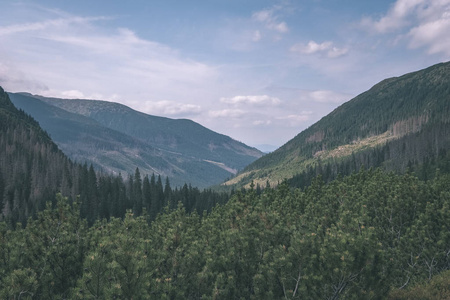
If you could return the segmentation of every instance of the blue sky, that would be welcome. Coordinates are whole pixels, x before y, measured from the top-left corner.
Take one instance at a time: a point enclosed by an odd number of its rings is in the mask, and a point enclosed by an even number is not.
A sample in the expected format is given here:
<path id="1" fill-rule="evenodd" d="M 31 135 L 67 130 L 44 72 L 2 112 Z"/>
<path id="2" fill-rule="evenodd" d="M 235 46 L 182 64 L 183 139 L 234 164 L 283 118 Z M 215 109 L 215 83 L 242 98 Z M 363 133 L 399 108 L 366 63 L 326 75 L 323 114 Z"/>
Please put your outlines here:
<path id="1" fill-rule="evenodd" d="M 254 146 L 267 145 L 280 146 L 340 105 L 385 78 L 404 74 L 450 59 L 450 0 L 407 0 L 385 1 L 332 0 L 272 1 L 259 0 L 157 1 L 72 1 L 60 0 L 24 1 L 4 0 L 0 2 L 0 85 L 10 92 L 24 91 L 53 97 L 101 99 L 119 102 L 146 113 L 174 118 L 189 118 L 213 130 Z"/>

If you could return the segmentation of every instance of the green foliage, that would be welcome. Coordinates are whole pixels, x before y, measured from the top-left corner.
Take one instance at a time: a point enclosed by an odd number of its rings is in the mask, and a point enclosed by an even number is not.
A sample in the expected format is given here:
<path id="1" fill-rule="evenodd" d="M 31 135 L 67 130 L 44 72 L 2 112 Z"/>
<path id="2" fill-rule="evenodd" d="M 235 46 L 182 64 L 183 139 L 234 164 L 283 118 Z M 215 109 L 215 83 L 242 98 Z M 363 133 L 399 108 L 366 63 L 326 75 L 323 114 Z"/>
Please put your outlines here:
<path id="1" fill-rule="evenodd" d="M 340 178 L 326 184 L 319 176 L 305 190 L 291 189 L 285 183 L 275 189 L 267 188 L 258 195 L 256 189 L 235 193 L 227 204 L 215 206 L 210 213 L 201 216 L 194 210 L 188 214 L 181 202 L 173 208 L 166 202 L 163 214 L 159 213 L 151 223 L 145 209 L 142 216 L 134 215 L 130 208 L 123 219 L 114 217 L 95 222 L 91 227 L 80 217 L 78 204 L 69 205 L 68 200 L 58 195 L 55 207 L 50 204 L 35 220 L 30 220 L 25 227 L 12 230 L 4 223 L 0 226 L 0 295 L 4 298 L 22 297 L 32 299 L 275 299 L 383 299 L 388 296 L 392 299 L 405 299 L 414 293 L 425 299 L 431 299 L 440 293 L 443 300 L 447 296 L 450 243 L 449 224 L 450 176 L 437 174 L 433 180 L 424 182 L 409 174 L 399 175 L 371 169 Z M 164 194 L 160 180 L 144 178 L 142 191 L 155 188 Z M 197 194 L 187 186 L 179 192 L 167 189 L 166 194 L 173 196 Z"/>
<path id="2" fill-rule="evenodd" d="M 140 298 L 148 287 L 148 276 L 151 271 L 147 262 L 149 254 L 148 255 L 149 244 L 147 227 L 147 223 L 144 218 L 133 218 L 131 211 L 128 211 L 124 221 L 114 218 L 109 223 L 99 222 L 94 225 L 91 230 L 91 241 L 90 250 L 86 255 L 84 262 L 84 270 L 83 275 L 78 281 L 77 287 L 73 290 L 75 299 L 112 299 L 116 298 L 131 299 Z"/>
<path id="3" fill-rule="evenodd" d="M 425 283 L 421 283 L 414 286 L 408 289 L 404 290 L 395 290 L 389 293 L 387 299 L 392 300 L 443 300 L 450 299 L 450 271 L 446 271 L 435 276 L 429 281 Z"/>
<path id="4" fill-rule="evenodd" d="M 44 212 L 39 213 L 36 220 L 30 220 L 25 229 L 3 232 L 4 245 L 2 242 L 2 266 L 1 270 L 5 273 L 1 280 L 0 294 L 4 294 L 6 298 L 18 297 L 22 292 L 23 296 L 42 299 L 58 299 L 67 298 L 70 288 L 75 285 L 78 276 L 82 275 L 82 261 L 85 255 L 86 231 L 87 227 L 84 221 L 80 219 L 79 208 L 76 204 L 69 206 L 67 198 L 57 195 L 57 206 L 53 210 L 50 203 Z"/>
<path id="5" fill-rule="evenodd" d="M 32 299 L 36 292 L 38 284 L 37 283 L 36 274 L 33 270 L 29 269 L 16 269 L 9 274 L 7 276 L 3 281 L 5 288 L 0 292 L 0 296 L 3 299 Z"/>

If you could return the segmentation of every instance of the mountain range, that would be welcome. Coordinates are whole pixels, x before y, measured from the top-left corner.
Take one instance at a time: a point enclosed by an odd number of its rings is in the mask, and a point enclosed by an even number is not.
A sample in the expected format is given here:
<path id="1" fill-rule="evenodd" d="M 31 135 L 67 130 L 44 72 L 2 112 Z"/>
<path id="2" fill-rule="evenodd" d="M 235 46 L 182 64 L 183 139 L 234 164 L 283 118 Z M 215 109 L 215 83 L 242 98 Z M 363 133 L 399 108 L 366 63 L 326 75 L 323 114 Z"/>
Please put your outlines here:
<path id="1" fill-rule="evenodd" d="M 130 174 L 138 167 L 142 174 L 155 174 L 170 178 L 172 185 L 179 186 L 188 183 L 201 188 L 222 182 L 256 159 L 262 156 L 262 152 L 226 136 L 210 130 L 190 120 L 159 117 L 141 113 L 121 104 L 104 101 L 90 100 L 47 98 L 26 93 L 8 93 L 13 104 L 31 115 L 50 135 L 59 148 L 72 159 L 82 163 L 86 162 L 106 172 Z"/>
<path id="2" fill-rule="evenodd" d="M 0 86 L 0 298 L 83 299 L 89 296 L 101 299 L 110 297 L 196 299 L 200 298 L 279 299 L 294 298 L 341 299 L 449 299 L 450 273 L 449 199 L 450 193 L 450 62 L 399 77 L 387 79 L 341 106 L 280 148 L 249 165 L 227 184 L 235 187 L 266 183 L 276 185 L 279 179 L 306 189 L 291 188 L 283 183 L 280 187 L 225 193 L 185 185 L 173 189 L 158 176 L 142 176 L 138 169 L 125 180 L 108 172 L 95 172 L 93 165 L 79 164 L 69 159 L 34 118 L 15 106 Z M 113 153 L 131 164 L 141 161 L 162 170 L 188 165 L 200 168 L 198 161 L 214 166 L 213 160 L 228 152 L 212 143 L 237 151 L 242 144 L 230 144 L 229 138 L 215 135 L 197 124 L 183 120 L 187 140 L 178 135 L 177 122 L 159 119 L 153 126 L 149 125 L 152 118 L 119 105 L 102 102 L 48 99 L 27 94 L 11 94 L 17 104 L 31 112 L 52 130 L 51 136 L 82 161 L 94 161 Z M 201 169 L 184 175 L 192 180 L 204 175 Z M 379 169 L 363 170 L 363 166 L 408 173 L 401 175 Z M 216 166 L 223 171 L 234 164 Z M 205 157 L 195 158 L 197 151 Z M 179 153 L 185 148 L 192 152 Z"/>
<path id="3" fill-rule="evenodd" d="M 346 175 L 362 167 L 381 167 L 389 171 L 404 172 L 421 164 L 435 161 L 446 155 L 450 147 L 450 62 L 435 65 L 423 70 L 384 80 L 374 86 L 369 90 L 343 104 L 275 151 L 257 160 L 248 166 L 234 178 L 225 183 L 224 185 L 249 186 L 251 182 L 264 186 L 268 183 L 273 186 L 284 180 L 297 181 L 296 185 L 306 186 L 311 178 L 319 174 L 331 179 L 340 174 Z"/>
<path id="4" fill-rule="evenodd" d="M 449 154 L 450 142 L 450 62 L 434 65 L 426 69 L 381 81 L 370 89 L 342 105 L 275 151 L 263 156 L 259 150 L 247 146 L 228 137 L 214 132 L 190 120 L 178 120 L 148 115 L 134 110 L 121 104 L 95 100 L 66 99 L 50 98 L 23 93 L 9 93 L 11 101 L 19 108 L 33 116 L 50 135 L 61 150 L 74 160 L 93 164 L 97 168 L 110 173 L 133 173 L 138 166 L 142 174 L 155 174 L 169 177 L 173 185 L 180 186 L 187 182 L 199 187 L 205 187 L 223 182 L 227 178 L 233 177 L 222 185 L 237 187 L 248 187 L 253 183 L 262 186 L 269 185 L 273 186 L 287 180 L 296 186 L 307 186 L 313 177 L 321 175 L 327 180 L 331 180 L 340 174 L 346 175 L 362 167 L 381 167 L 386 170 L 400 172 L 419 170 L 419 166 L 433 164 Z M 424 177 L 428 176 L 425 169 L 421 167 Z"/>

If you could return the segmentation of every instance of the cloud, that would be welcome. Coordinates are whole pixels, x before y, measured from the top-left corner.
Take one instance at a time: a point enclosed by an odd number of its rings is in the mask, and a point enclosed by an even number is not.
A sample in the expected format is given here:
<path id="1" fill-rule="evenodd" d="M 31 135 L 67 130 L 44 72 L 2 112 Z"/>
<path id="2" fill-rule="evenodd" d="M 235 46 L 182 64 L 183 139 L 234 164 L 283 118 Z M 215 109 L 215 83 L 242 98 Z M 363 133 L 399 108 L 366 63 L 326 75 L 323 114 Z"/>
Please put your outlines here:
<path id="1" fill-rule="evenodd" d="M 290 114 L 286 116 L 282 116 L 277 118 L 277 119 L 287 123 L 290 127 L 295 127 L 300 125 L 310 120 L 313 113 L 312 111 L 302 111 L 298 114 Z"/>
<path id="2" fill-rule="evenodd" d="M 361 24 L 364 28 L 368 28 L 372 31 L 379 33 L 385 33 L 391 31 L 396 30 L 405 26 L 409 23 L 408 17 L 420 6 L 424 5 L 429 0 L 398 0 L 395 4 L 391 6 L 390 10 L 382 17 L 378 20 L 374 20 L 370 17 L 366 17 L 361 20 Z"/>
<path id="3" fill-rule="evenodd" d="M 75 99 L 81 99 L 85 98 L 85 96 L 81 91 L 75 90 L 70 90 L 66 91 L 62 91 L 61 94 L 64 98 Z"/>
<path id="4" fill-rule="evenodd" d="M 429 54 L 442 53 L 450 57 L 450 7 L 447 11 L 443 12 L 441 18 L 427 22 L 425 22 L 411 29 L 408 35 L 410 39 L 409 47 L 413 48 L 426 47 Z"/>
<path id="5" fill-rule="evenodd" d="M 317 54 L 325 54 L 329 58 L 336 58 L 347 54 L 348 50 L 347 48 L 340 48 L 333 46 L 333 43 L 329 41 L 322 42 L 320 44 L 314 41 L 310 41 L 306 44 L 299 43 L 292 46 L 290 49 L 291 52 L 299 53 L 308 55 Z"/>
<path id="6" fill-rule="evenodd" d="M 290 120 L 297 122 L 301 122 L 308 121 L 310 119 L 309 115 L 305 114 L 301 114 L 299 115 L 289 115 L 283 118 L 283 119 Z"/>
<path id="7" fill-rule="evenodd" d="M 242 110 L 238 109 L 222 109 L 224 110 L 219 110 L 209 111 L 209 116 L 213 117 L 214 118 L 238 118 L 245 114 L 246 113 Z"/>
<path id="8" fill-rule="evenodd" d="M 230 98 L 222 98 L 219 100 L 223 103 L 232 104 L 241 104 L 260 105 L 276 105 L 282 102 L 281 101 L 280 99 L 275 97 L 271 97 L 267 95 L 251 95 L 249 96 L 237 96 Z"/>
<path id="9" fill-rule="evenodd" d="M 343 93 L 338 93 L 333 91 L 325 90 L 316 90 L 318 91 L 313 91 L 308 93 L 306 97 L 310 98 L 311 99 L 316 102 L 322 103 L 339 104 L 349 100 L 350 99 L 350 95 Z"/>
<path id="10" fill-rule="evenodd" d="M 30 76 L 14 67 L 11 63 L 1 62 L 0 60 L 0 86 L 1 86 L 9 91 L 35 91 L 37 90 L 41 91 L 45 91 L 49 90 L 48 86 L 43 83 L 39 80 L 34 78 L 30 78 Z"/>
<path id="11" fill-rule="evenodd" d="M 252 39 L 253 42 L 257 42 L 261 40 L 262 36 L 259 30 L 255 30 L 257 31 L 254 31 Z"/>
<path id="12" fill-rule="evenodd" d="M 172 101 L 166 100 L 161 101 L 147 101 L 143 107 L 145 111 L 150 114 L 168 116 L 175 116 L 198 115 L 202 110 L 201 106 L 193 104 L 188 104 Z"/>
<path id="13" fill-rule="evenodd" d="M 136 109 L 145 109 L 145 101 L 149 99 L 182 99 L 179 106 L 175 105 L 159 110 L 167 114 L 174 115 L 185 113 L 194 114 L 198 108 L 188 104 L 201 95 L 205 85 L 214 86 L 217 72 L 216 67 L 182 56 L 177 50 L 160 43 L 142 38 L 132 30 L 125 28 L 113 28 L 107 29 L 103 26 L 97 26 L 97 21 L 111 19 L 107 17 L 89 17 L 67 16 L 63 17 L 58 13 L 57 18 L 45 16 L 42 21 L 31 23 L 19 23 L 0 27 L 0 45 L 8 45 L 8 47 L 0 47 L 0 55 L 6 63 L 1 66 L 0 84 L 9 91 L 25 91 L 46 96 L 73 98 L 89 97 L 95 95 L 103 95 L 105 100 L 115 100 L 125 104 L 134 101 Z"/>
<path id="14" fill-rule="evenodd" d="M 287 33 L 289 30 L 288 25 L 283 21 L 278 21 L 278 16 L 274 13 L 281 8 L 279 7 L 272 7 L 274 8 L 258 11 L 254 13 L 253 12 L 252 19 L 256 21 L 264 24 L 267 29 L 273 30 L 279 33 Z"/>
<path id="15" fill-rule="evenodd" d="M 387 12 L 384 16 L 377 20 L 368 17 L 361 19 L 361 26 L 366 29 L 374 33 L 381 34 L 393 33 L 398 34 L 398 38 L 405 38 L 408 42 L 409 48 L 418 48 L 422 47 L 426 48 L 429 54 L 443 53 L 448 57 L 450 53 L 450 0 L 398 0 Z"/>
<path id="16" fill-rule="evenodd" d="M 258 126 L 267 126 L 272 124 L 272 120 L 256 120 L 252 122 L 253 125 Z"/>
<path id="17" fill-rule="evenodd" d="M 18 24 L 8 26 L 4 26 L 0 27 L 0 36 L 4 36 L 9 35 L 32 31 L 40 31 L 45 30 L 51 27 L 57 27 L 59 28 L 73 24 L 86 24 L 94 21 L 110 19 L 105 17 L 71 17 L 69 18 L 61 18 L 39 22 Z"/>

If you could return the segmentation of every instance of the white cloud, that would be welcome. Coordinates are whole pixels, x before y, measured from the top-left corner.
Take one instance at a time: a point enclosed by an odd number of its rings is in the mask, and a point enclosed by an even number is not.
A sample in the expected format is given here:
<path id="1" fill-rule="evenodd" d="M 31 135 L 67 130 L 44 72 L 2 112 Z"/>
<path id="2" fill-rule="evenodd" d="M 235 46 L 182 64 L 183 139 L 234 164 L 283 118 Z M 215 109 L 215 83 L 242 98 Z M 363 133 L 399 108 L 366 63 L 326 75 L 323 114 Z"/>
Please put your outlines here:
<path id="1" fill-rule="evenodd" d="M 290 114 L 286 116 L 281 116 L 276 119 L 280 120 L 285 123 L 291 127 L 296 127 L 301 125 L 308 121 L 310 121 L 313 113 L 312 111 L 302 111 L 298 114 Z"/>
<path id="2" fill-rule="evenodd" d="M 442 13 L 441 18 L 423 23 L 411 29 L 408 35 L 410 39 L 409 47 L 413 48 L 426 47 L 429 54 L 442 53 L 450 57 L 450 7 L 447 9 L 449 10 Z"/>
<path id="3" fill-rule="evenodd" d="M 0 47 L 0 55 L 6 63 L 0 63 L 0 84 L 10 92 L 25 91 L 46 96 L 70 98 L 81 98 L 102 95 L 104 100 L 112 100 L 129 103 L 135 101 L 133 107 L 140 110 L 145 110 L 145 99 L 181 99 L 180 103 L 160 110 L 166 114 L 175 115 L 185 113 L 194 114 L 199 108 L 188 103 L 202 93 L 205 85 L 214 86 L 217 71 L 215 67 L 181 56 L 177 50 L 162 44 L 139 37 L 134 31 L 124 28 L 106 30 L 95 22 L 109 19 L 105 17 L 94 17 L 86 18 L 70 16 L 62 19 L 58 13 L 58 19 L 47 18 L 39 22 L 13 25 L 0 27 L 0 45 L 8 45 L 8 47 Z"/>
<path id="4" fill-rule="evenodd" d="M 75 90 L 69 90 L 67 91 L 63 91 L 62 90 L 61 95 L 63 98 L 76 99 L 81 99 L 85 98 L 85 96 L 81 91 Z"/>
<path id="5" fill-rule="evenodd" d="M 344 55 L 348 53 L 348 48 L 341 48 L 333 47 L 328 50 L 327 55 L 330 58 L 336 58 Z"/>
<path id="6" fill-rule="evenodd" d="M 319 52 L 321 52 L 327 50 L 332 46 L 332 42 L 324 42 L 320 44 L 319 44 L 314 41 L 310 41 L 307 45 L 299 44 L 294 45 L 291 49 L 291 51 L 295 52 L 299 52 L 305 54 L 313 54 Z"/>
<path id="7" fill-rule="evenodd" d="M 329 58 L 336 58 L 347 54 L 348 50 L 347 48 L 340 48 L 333 46 L 333 43 L 329 41 L 322 42 L 320 44 L 314 41 L 309 41 L 306 45 L 301 43 L 296 44 L 290 48 L 290 51 L 293 52 L 310 55 L 320 53 L 325 54 Z"/>
<path id="8" fill-rule="evenodd" d="M 362 26 L 378 33 L 385 33 L 391 31 L 396 30 L 405 26 L 409 23 L 408 17 L 420 6 L 425 5 L 428 0 L 398 0 L 385 15 L 378 20 L 374 20 L 370 17 L 366 17 L 362 19 L 361 24 Z"/>
<path id="9" fill-rule="evenodd" d="M 9 91 L 46 91 L 50 88 L 41 81 L 35 78 L 30 78 L 30 76 L 20 70 L 16 68 L 10 63 L 2 62 L 0 60 L 0 86 L 1 86 Z"/>
<path id="10" fill-rule="evenodd" d="M 202 110 L 201 106 L 193 104 L 188 104 L 172 101 L 166 100 L 161 101 L 157 101 L 153 102 L 152 101 L 148 101 L 143 105 L 144 111 L 150 114 L 168 116 L 178 116 L 195 115 L 199 114 Z"/>
<path id="11" fill-rule="evenodd" d="M 362 26 L 372 32 L 380 34 L 393 33 L 398 34 L 398 38 L 407 38 L 410 48 L 417 48 L 422 47 L 426 48 L 429 54 L 443 53 L 448 57 L 450 53 L 450 0 L 398 0 L 387 12 L 384 16 L 377 20 L 370 18 L 364 18 L 360 21 Z"/>
<path id="12" fill-rule="evenodd" d="M 339 104 L 344 102 L 350 100 L 350 95 L 327 90 L 316 90 L 318 91 L 313 91 L 308 93 L 306 97 L 310 98 L 311 99 L 316 102 L 323 103 L 332 103 Z"/>
<path id="13" fill-rule="evenodd" d="M 276 24 L 273 26 L 273 30 L 274 29 L 279 32 L 281 33 L 285 33 L 289 31 L 287 24 L 285 22 L 281 22 L 281 23 Z"/>
<path id="14" fill-rule="evenodd" d="M 274 7 L 270 9 L 263 10 L 253 13 L 252 18 L 252 19 L 256 21 L 264 24 L 266 28 L 272 30 L 276 31 L 280 33 L 285 33 L 289 31 L 288 25 L 283 21 L 279 21 L 279 20 L 278 16 L 274 13 L 281 8 L 277 7 Z"/>
<path id="15" fill-rule="evenodd" d="M 221 110 L 218 110 L 210 111 L 208 115 L 214 118 L 238 118 L 245 114 L 246 113 L 242 110 L 238 109 L 225 109 Z"/>
<path id="16" fill-rule="evenodd" d="M 272 124 L 272 120 L 256 120 L 252 122 L 253 125 L 258 126 L 267 126 Z"/>
<path id="17" fill-rule="evenodd" d="M 232 104 L 247 104 L 266 105 L 264 104 L 275 105 L 281 103 L 280 99 L 275 97 L 271 97 L 267 95 L 251 95 L 247 96 L 235 96 L 231 98 L 222 98 L 219 100 L 223 103 Z"/>
<path id="18" fill-rule="evenodd" d="M 261 40 L 262 36 L 259 30 L 256 30 L 253 34 L 252 40 L 253 42 L 257 42 Z"/>
<path id="19" fill-rule="evenodd" d="M 72 17 L 68 18 L 61 18 L 39 22 L 18 24 L 0 27 L 0 36 L 16 34 L 24 32 L 35 31 L 40 31 L 45 30 L 51 27 L 56 27 L 61 28 L 73 24 L 87 24 L 93 21 L 103 20 L 110 19 L 105 17 Z"/>
<path id="20" fill-rule="evenodd" d="M 306 114 L 303 114 L 299 115 L 289 115 L 283 119 L 291 120 L 297 122 L 301 122 L 308 121 L 310 117 L 308 117 L 310 116 Z"/>

